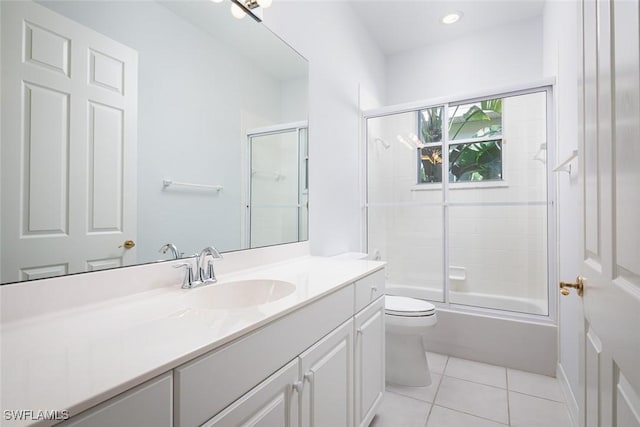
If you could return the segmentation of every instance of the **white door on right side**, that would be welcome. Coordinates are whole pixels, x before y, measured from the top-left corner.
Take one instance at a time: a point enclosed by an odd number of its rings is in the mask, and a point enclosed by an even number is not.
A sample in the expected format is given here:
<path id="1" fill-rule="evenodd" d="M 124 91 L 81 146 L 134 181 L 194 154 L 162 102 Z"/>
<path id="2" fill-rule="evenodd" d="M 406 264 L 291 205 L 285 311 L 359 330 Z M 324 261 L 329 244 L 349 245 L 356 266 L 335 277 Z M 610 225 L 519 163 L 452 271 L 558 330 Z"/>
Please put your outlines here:
<path id="1" fill-rule="evenodd" d="M 638 0 L 583 0 L 581 10 L 582 19 L 581 54 L 582 61 L 579 141 L 582 158 L 581 168 L 582 210 L 581 274 L 584 278 L 585 359 L 580 374 L 586 393 L 580 422 L 587 427 L 640 427 L 640 95 L 640 10 Z"/>

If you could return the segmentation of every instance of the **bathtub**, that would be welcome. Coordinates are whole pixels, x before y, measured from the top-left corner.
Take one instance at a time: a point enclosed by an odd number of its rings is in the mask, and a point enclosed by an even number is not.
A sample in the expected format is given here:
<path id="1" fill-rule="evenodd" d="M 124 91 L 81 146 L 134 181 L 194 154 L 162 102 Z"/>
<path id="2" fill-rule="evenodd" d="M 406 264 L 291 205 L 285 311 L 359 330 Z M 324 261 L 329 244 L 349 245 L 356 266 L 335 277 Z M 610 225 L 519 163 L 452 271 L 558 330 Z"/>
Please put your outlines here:
<path id="1" fill-rule="evenodd" d="M 438 323 L 425 332 L 425 346 L 429 351 L 491 364 L 499 365 L 549 376 L 555 376 L 557 364 L 557 326 L 551 323 L 546 316 L 536 319 L 516 319 L 503 316 L 499 313 L 471 312 L 465 306 L 479 306 L 542 314 L 546 312 L 546 301 L 450 291 L 452 302 L 461 306 L 437 307 Z M 436 301 L 442 299 L 442 291 L 427 288 L 387 283 L 386 293 Z"/>
<path id="2" fill-rule="evenodd" d="M 496 295 L 480 293 L 473 293 L 450 290 L 449 293 L 451 303 L 475 307 L 487 308 L 522 313 L 547 316 L 548 312 L 546 300 Z M 386 283 L 387 293 L 413 297 L 433 301 L 442 301 L 442 290 L 430 288 L 410 286 L 390 283 Z"/>

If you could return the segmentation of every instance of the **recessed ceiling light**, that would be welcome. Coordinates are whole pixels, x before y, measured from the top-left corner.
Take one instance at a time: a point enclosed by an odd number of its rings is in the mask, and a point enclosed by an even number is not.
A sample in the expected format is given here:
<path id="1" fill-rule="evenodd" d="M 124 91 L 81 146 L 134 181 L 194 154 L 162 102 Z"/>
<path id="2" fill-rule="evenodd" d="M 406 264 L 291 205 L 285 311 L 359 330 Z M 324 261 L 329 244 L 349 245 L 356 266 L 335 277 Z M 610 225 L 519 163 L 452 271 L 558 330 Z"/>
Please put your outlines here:
<path id="1" fill-rule="evenodd" d="M 462 18 L 463 14 L 462 12 L 452 12 L 442 17 L 441 22 L 445 24 L 452 24 L 457 22 Z"/>

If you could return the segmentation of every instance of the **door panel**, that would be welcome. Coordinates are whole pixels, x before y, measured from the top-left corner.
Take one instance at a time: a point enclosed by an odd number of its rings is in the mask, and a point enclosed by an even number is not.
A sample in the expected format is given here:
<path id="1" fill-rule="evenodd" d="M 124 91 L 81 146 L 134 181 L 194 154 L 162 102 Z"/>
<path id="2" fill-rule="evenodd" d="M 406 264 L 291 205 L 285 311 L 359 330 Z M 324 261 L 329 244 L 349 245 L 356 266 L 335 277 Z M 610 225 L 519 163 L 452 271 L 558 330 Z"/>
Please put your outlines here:
<path id="1" fill-rule="evenodd" d="M 123 204 L 122 184 L 123 176 L 122 152 L 124 147 L 123 134 L 123 114 L 122 110 L 98 104 L 89 101 L 89 178 L 90 214 L 89 233 L 109 231 L 116 232 L 122 230 Z"/>
<path id="2" fill-rule="evenodd" d="M 25 2 L 2 2 L 2 102 L 3 106 L 2 149 L 2 282 L 48 277 L 134 263 L 136 250 L 120 247 L 125 240 L 136 240 L 137 52 L 35 3 Z M 22 105 L 18 112 L 7 105 Z M 11 176 L 21 176 L 19 182 L 12 181 Z"/>
<path id="3" fill-rule="evenodd" d="M 310 427 L 342 427 L 353 426 L 353 320 L 349 320 L 300 356 L 302 378 L 305 382 L 302 398 L 301 414 L 302 418 L 301 426 Z"/>
<path id="4" fill-rule="evenodd" d="M 384 297 L 381 297 L 355 316 L 356 341 L 355 352 L 355 404 L 356 426 L 365 427 L 370 423 L 382 399 L 385 388 L 385 336 L 384 313 Z"/>
<path id="5" fill-rule="evenodd" d="M 587 332 L 585 340 L 585 361 L 582 382 L 587 389 L 583 412 L 586 426 L 608 427 L 612 426 L 625 427 L 638 426 L 640 415 L 640 368 L 640 336 L 636 329 L 640 322 L 640 228 L 636 225 L 640 214 L 640 170 L 637 166 L 640 159 L 640 30 L 638 1 L 614 0 L 584 0 L 582 4 L 583 76 L 584 98 L 582 102 L 584 136 L 580 141 L 583 158 L 581 179 L 583 194 L 582 218 L 583 222 L 583 262 L 581 273 L 584 277 L 584 313 Z"/>
<path id="6" fill-rule="evenodd" d="M 69 104 L 69 94 L 53 89 L 24 82 L 24 127 L 22 140 L 24 156 L 23 179 L 19 184 L 22 188 L 24 203 L 22 210 L 23 236 L 30 235 L 50 236 L 67 234 L 68 230 L 68 201 L 69 187 L 68 164 L 70 131 Z"/>
<path id="7" fill-rule="evenodd" d="M 298 397 L 292 386 L 298 381 L 298 363 L 297 359 L 291 362 L 250 391 L 208 422 L 204 423 L 202 427 L 222 427 L 226 426 L 233 427 L 245 426 L 266 427 L 298 427 Z"/>

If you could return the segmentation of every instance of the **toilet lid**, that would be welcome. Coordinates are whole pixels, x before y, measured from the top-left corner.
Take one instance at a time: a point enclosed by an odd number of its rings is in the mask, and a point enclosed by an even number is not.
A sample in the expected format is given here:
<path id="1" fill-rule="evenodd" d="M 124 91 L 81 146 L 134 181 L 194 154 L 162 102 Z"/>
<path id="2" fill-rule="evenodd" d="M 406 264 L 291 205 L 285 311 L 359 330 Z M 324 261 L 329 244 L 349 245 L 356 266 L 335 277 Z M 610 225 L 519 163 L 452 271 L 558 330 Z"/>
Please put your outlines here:
<path id="1" fill-rule="evenodd" d="M 435 314 L 435 306 L 427 301 L 419 299 L 399 296 L 387 295 L 385 297 L 385 313 L 398 316 L 427 316 Z"/>

